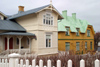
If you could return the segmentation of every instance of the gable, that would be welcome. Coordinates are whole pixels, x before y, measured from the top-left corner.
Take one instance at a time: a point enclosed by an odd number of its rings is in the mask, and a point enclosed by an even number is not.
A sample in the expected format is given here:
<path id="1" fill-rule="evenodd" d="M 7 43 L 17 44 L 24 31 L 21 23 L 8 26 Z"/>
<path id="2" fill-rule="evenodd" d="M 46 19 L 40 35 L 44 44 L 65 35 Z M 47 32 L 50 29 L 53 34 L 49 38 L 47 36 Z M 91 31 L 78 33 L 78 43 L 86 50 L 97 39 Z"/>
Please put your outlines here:
<path id="1" fill-rule="evenodd" d="M 11 16 L 12 17 L 7 18 L 9 19 L 13 19 L 27 15 L 35 13 L 37 13 L 48 8 L 49 7 L 51 6 L 49 5 L 45 5 L 47 6 L 44 6 L 30 10 L 19 13 L 16 14 Z M 62 19 L 63 18 L 60 14 L 56 9 L 55 10 L 53 6 L 53 11 L 54 11 L 59 15 L 59 19 Z"/>

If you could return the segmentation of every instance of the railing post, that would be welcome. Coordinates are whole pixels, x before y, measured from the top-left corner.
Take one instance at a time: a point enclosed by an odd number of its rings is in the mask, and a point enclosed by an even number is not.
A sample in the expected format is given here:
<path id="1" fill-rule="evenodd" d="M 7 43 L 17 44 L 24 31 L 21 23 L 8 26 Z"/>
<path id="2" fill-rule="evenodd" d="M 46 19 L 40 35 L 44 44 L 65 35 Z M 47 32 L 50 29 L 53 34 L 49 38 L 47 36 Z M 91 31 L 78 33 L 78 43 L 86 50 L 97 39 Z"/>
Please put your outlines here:
<path id="1" fill-rule="evenodd" d="M 99 60 L 97 58 L 95 61 L 95 67 L 99 67 Z"/>
<path id="2" fill-rule="evenodd" d="M 85 67 L 85 61 L 82 59 L 80 62 L 80 67 Z"/>
<path id="3" fill-rule="evenodd" d="M 39 67 L 43 67 L 43 60 L 39 60 Z"/>
<path id="4" fill-rule="evenodd" d="M 59 60 L 57 60 L 57 67 L 61 67 L 61 61 Z"/>
<path id="5" fill-rule="evenodd" d="M 34 58 L 32 61 L 32 67 L 35 67 L 36 66 L 36 62 Z"/>
<path id="6" fill-rule="evenodd" d="M 68 60 L 68 67 L 72 67 L 72 60 Z"/>
<path id="7" fill-rule="evenodd" d="M 48 60 L 47 63 L 47 67 L 51 67 L 51 60 Z"/>
<path id="8" fill-rule="evenodd" d="M 9 54 L 8 57 L 10 58 L 9 61 L 9 67 L 19 67 L 14 65 L 17 63 L 18 63 L 18 59 L 20 56 L 20 54 L 12 53 L 14 54 Z M 17 59 L 17 60 L 16 61 L 16 59 Z"/>

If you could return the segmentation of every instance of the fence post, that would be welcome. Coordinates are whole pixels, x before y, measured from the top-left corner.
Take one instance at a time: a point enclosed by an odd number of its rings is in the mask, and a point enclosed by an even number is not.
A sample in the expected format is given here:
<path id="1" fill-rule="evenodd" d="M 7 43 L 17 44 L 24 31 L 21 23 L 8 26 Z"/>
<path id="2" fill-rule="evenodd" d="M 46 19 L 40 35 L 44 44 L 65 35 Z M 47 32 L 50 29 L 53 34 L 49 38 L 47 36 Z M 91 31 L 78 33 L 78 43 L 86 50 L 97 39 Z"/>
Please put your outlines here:
<path id="1" fill-rule="evenodd" d="M 34 58 L 32 61 L 32 67 L 35 67 L 36 66 L 36 62 Z"/>
<path id="2" fill-rule="evenodd" d="M 29 67 L 29 60 L 27 58 L 26 63 L 26 67 Z"/>
<path id="3" fill-rule="evenodd" d="M 7 59 L 5 59 L 5 67 L 9 67 L 7 65 L 7 62 L 8 64 Z"/>
<path id="4" fill-rule="evenodd" d="M 39 67 L 43 67 L 43 60 L 39 60 Z"/>
<path id="5" fill-rule="evenodd" d="M 18 61 L 18 59 L 20 56 L 20 54 L 12 53 L 13 54 L 9 54 L 8 57 L 10 58 L 9 61 L 9 67 L 15 67 L 15 62 L 16 64 L 15 60 L 17 59 Z M 18 63 L 19 62 L 17 62 L 17 63 Z M 17 65 L 17 67 L 18 67 L 18 66 Z"/>
<path id="6" fill-rule="evenodd" d="M 97 58 L 95 61 L 95 67 L 99 67 L 99 60 Z"/>
<path id="7" fill-rule="evenodd" d="M 72 60 L 68 60 L 68 67 L 72 67 Z"/>
<path id="8" fill-rule="evenodd" d="M 85 61 L 82 59 L 80 62 L 80 67 L 85 67 Z"/>
<path id="9" fill-rule="evenodd" d="M 23 67 L 23 60 L 21 58 L 20 63 L 20 67 Z"/>
<path id="10" fill-rule="evenodd" d="M 23 67 L 26 67 L 26 65 L 23 65 Z"/>
<path id="11" fill-rule="evenodd" d="M 4 67 L 4 59 L 2 59 L 2 67 Z"/>
<path id="12" fill-rule="evenodd" d="M 61 67 L 61 61 L 59 60 L 57 60 L 57 67 Z"/>
<path id="13" fill-rule="evenodd" d="M 29 67 L 32 67 L 30 64 Z"/>
<path id="14" fill-rule="evenodd" d="M 48 60 L 47 63 L 47 67 L 51 67 L 51 60 Z"/>

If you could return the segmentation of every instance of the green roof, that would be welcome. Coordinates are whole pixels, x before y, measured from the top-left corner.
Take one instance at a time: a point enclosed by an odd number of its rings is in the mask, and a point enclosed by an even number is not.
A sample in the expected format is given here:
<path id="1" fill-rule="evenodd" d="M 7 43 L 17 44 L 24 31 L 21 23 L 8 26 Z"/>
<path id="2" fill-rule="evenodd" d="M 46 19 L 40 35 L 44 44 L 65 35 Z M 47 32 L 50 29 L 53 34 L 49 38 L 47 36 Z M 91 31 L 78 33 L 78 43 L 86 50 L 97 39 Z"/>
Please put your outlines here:
<path id="1" fill-rule="evenodd" d="M 85 20 L 77 19 L 76 17 L 76 13 L 73 13 L 71 18 L 71 16 L 67 16 L 67 11 L 63 11 L 62 14 L 62 16 L 65 18 L 61 20 L 58 20 L 58 31 L 66 31 L 66 28 L 64 27 L 69 27 L 72 33 L 73 32 L 77 32 L 77 30 L 75 29 L 79 28 L 81 33 L 85 33 L 88 25 L 92 25 Z"/>

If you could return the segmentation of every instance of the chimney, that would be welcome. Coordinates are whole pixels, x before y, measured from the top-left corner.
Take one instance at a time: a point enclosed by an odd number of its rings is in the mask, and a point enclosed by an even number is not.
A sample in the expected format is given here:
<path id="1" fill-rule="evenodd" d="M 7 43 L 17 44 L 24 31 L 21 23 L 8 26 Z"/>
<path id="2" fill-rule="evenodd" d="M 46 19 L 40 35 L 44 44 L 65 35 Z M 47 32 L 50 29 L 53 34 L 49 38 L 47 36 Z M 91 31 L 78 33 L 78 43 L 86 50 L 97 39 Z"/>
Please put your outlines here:
<path id="1" fill-rule="evenodd" d="M 67 19 L 67 10 L 63 10 L 65 11 L 62 11 L 62 16 L 65 18 L 63 19 Z"/>
<path id="2" fill-rule="evenodd" d="M 24 6 L 18 6 L 19 10 L 18 13 L 24 12 Z"/>
<path id="3" fill-rule="evenodd" d="M 75 21 L 76 19 L 76 13 L 72 13 L 72 17 Z"/>

